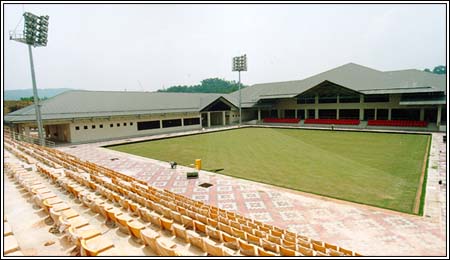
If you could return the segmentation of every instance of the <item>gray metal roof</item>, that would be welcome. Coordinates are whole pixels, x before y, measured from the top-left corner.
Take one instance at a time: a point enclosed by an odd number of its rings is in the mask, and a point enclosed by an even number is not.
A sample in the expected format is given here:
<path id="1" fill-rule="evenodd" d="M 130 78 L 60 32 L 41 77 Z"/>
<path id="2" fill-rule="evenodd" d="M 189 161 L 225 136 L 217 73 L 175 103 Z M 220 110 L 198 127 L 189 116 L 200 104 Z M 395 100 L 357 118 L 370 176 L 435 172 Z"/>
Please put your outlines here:
<path id="1" fill-rule="evenodd" d="M 310 89 L 325 81 L 329 81 L 336 84 L 364 94 L 402 93 L 425 92 L 442 91 L 446 92 L 446 83 L 444 75 L 439 75 L 412 69 L 408 70 L 392 71 L 383 72 L 353 63 L 349 63 L 302 80 L 258 84 L 242 89 L 242 102 L 246 107 L 251 106 L 260 99 L 282 97 L 293 97 Z M 229 95 L 238 97 L 238 90 Z"/>
<path id="2" fill-rule="evenodd" d="M 238 107 L 239 103 L 239 91 L 227 94 L 181 93 L 151 92 L 84 91 L 80 90 L 75 90 L 66 92 L 42 102 L 41 109 L 43 120 L 101 117 L 180 112 L 196 112 L 200 111 L 221 97 Z M 302 80 L 257 84 L 242 89 L 242 107 L 251 107 L 256 105 L 259 100 L 265 99 L 292 98 L 318 85 L 324 81 L 328 81 L 363 94 L 409 93 L 442 91 L 446 93 L 446 75 L 438 75 L 417 70 L 404 70 L 383 72 L 352 63 L 344 65 L 307 78 Z M 11 113 L 4 117 L 5 122 L 35 121 L 34 105 L 27 107 Z"/>
<path id="3" fill-rule="evenodd" d="M 44 101 L 41 104 L 41 112 L 43 120 L 101 117 L 164 113 L 185 112 L 196 112 L 200 111 L 214 101 L 222 97 L 229 101 L 234 104 L 232 100 L 228 100 L 225 95 L 219 94 L 192 93 L 140 92 L 106 91 L 96 91 L 75 90 L 66 92 Z M 34 104 L 13 112 L 4 117 L 5 122 L 31 121 L 35 120 L 35 113 Z"/>

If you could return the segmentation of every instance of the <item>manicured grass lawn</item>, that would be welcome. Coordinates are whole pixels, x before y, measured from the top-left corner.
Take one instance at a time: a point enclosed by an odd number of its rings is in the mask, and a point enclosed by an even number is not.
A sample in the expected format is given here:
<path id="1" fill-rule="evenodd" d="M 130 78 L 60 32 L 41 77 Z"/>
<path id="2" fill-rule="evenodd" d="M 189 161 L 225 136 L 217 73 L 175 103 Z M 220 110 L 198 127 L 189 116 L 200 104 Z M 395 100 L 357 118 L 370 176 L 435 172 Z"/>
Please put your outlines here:
<path id="1" fill-rule="evenodd" d="M 182 165 L 191 165 L 197 158 L 202 159 L 202 169 L 211 171 L 222 169 L 218 173 L 312 193 L 404 212 L 412 213 L 418 188 L 428 140 L 427 135 L 371 133 L 309 130 L 262 128 L 245 128 L 241 129 L 161 140 L 109 147 L 110 149 L 165 161 L 174 161 Z"/>

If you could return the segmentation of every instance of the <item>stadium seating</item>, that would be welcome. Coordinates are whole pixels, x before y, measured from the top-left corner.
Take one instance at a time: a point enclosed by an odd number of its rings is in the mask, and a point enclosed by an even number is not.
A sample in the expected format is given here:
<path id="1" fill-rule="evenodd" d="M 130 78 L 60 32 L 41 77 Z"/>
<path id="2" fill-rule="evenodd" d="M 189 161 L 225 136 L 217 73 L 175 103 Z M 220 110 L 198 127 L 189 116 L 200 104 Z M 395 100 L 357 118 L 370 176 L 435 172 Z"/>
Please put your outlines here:
<path id="1" fill-rule="evenodd" d="M 368 125 L 371 126 L 387 126 L 406 127 L 427 127 L 429 122 L 425 121 L 403 120 L 368 120 Z"/>
<path id="2" fill-rule="evenodd" d="M 354 119 L 305 119 L 304 123 L 307 124 L 326 124 L 345 125 L 358 125 L 360 124 L 360 120 Z"/>
<path id="3" fill-rule="evenodd" d="M 297 118 L 264 118 L 263 121 L 265 123 L 285 123 L 294 124 L 298 124 L 301 120 Z"/>
<path id="4" fill-rule="evenodd" d="M 319 241 L 270 225 L 189 198 L 179 194 L 149 186 L 145 182 L 92 163 L 83 161 L 57 150 L 26 143 L 14 141 L 10 139 L 5 141 L 5 148 L 20 159 L 36 163 L 37 171 L 53 185 L 59 184 L 72 195 L 95 212 L 100 212 L 106 220 L 126 228 L 132 236 L 140 239 L 155 252 L 160 255 L 175 256 L 183 253 L 177 245 L 163 241 L 160 234 L 153 230 L 165 230 L 209 255 L 245 256 L 297 256 L 306 255 L 310 256 L 337 255 L 358 255 L 355 252 Z M 37 201 L 47 208 L 60 225 L 66 226 L 63 231 L 71 236 L 75 244 L 80 246 L 82 255 L 91 256 L 113 254 L 114 245 L 90 226 L 89 222 L 72 209 L 68 208 L 61 200 L 45 190 L 47 183 L 42 183 L 31 173 L 7 164 L 8 172 L 13 171 L 16 178 L 36 192 Z M 151 222 L 151 226 L 141 224 L 136 218 L 140 219 L 145 223 Z M 55 171 L 62 164 L 63 174 Z"/>

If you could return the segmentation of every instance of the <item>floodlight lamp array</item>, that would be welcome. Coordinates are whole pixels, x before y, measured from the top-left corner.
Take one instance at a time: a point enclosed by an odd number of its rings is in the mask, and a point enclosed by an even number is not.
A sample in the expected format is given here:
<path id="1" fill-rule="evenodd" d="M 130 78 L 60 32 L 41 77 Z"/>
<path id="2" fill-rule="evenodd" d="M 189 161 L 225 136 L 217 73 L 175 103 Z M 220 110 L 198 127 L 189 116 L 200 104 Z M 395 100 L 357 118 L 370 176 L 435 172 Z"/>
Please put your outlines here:
<path id="1" fill-rule="evenodd" d="M 238 56 L 233 58 L 233 71 L 247 71 L 247 60 L 246 55 L 241 55 L 243 56 Z"/>
<path id="2" fill-rule="evenodd" d="M 38 16 L 28 12 L 25 12 L 23 15 L 25 20 L 24 25 L 25 25 L 24 30 L 24 39 L 26 43 L 35 47 L 42 46 L 46 46 L 48 41 L 48 34 L 49 16 Z"/>

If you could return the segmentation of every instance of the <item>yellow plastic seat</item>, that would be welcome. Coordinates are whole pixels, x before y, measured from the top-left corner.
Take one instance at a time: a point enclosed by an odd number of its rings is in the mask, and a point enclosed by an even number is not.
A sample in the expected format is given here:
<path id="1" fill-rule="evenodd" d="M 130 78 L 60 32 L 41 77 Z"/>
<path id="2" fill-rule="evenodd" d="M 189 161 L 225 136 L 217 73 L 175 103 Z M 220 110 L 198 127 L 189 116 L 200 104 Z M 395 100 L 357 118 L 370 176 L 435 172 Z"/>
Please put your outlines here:
<path id="1" fill-rule="evenodd" d="M 183 226 L 187 229 L 193 229 L 194 225 L 194 223 L 193 219 L 185 215 L 182 215 L 181 218 Z"/>
<path id="2" fill-rule="evenodd" d="M 298 251 L 304 256 L 311 256 L 315 255 L 313 254 L 313 250 L 309 248 L 306 248 L 302 246 L 298 246 Z"/>
<path id="3" fill-rule="evenodd" d="M 247 241 L 250 243 L 260 246 L 261 244 L 261 238 L 253 235 L 251 234 L 247 234 Z"/>
<path id="4" fill-rule="evenodd" d="M 211 238 L 219 241 L 223 241 L 222 233 L 221 231 L 216 229 L 211 226 L 206 226 L 206 235 Z"/>
<path id="5" fill-rule="evenodd" d="M 78 212 L 77 212 L 73 209 L 67 209 L 69 210 L 60 211 L 60 214 L 68 219 L 78 216 L 79 216 Z"/>
<path id="6" fill-rule="evenodd" d="M 113 247 L 114 247 L 113 243 L 102 236 L 97 236 L 90 239 L 84 240 L 83 238 L 81 241 L 82 252 L 84 251 L 86 256 L 96 256 L 101 252 L 103 252 Z"/>
<path id="7" fill-rule="evenodd" d="M 160 256 L 181 256 L 180 252 L 177 251 L 177 245 L 175 244 L 168 245 L 161 239 L 157 239 L 156 242 L 157 251 Z"/>
<path id="8" fill-rule="evenodd" d="M 263 249 L 277 253 L 279 252 L 279 245 L 276 244 L 268 241 L 264 239 L 261 240 L 261 245 L 263 248 Z"/>
<path id="9" fill-rule="evenodd" d="M 188 238 L 190 244 L 199 248 L 204 251 L 205 251 L 204 246 L 204 238 L 202 237 L 198 234 L 191 230 L 187 230 Z"/>
<path id="10" fill-rule="evenodd" d="M 187 243 L 189 243 L 188 237 L 187 235 L 187 231 L 183 226 L 176 223 L 175 222 L 172 226 L 172 229 L 173 235 L 182 239 Z"/>
<path id="11" fill-rule="evenodd" d="M 327 252 L 325 247 L 317 244 L 315 243 L 313 243 L 313 249 L 316 251 L 322 252 L 322 253 L 326 254 Z"/>
<path id="12" fill-rule="evenodd" d="M 238 240 L 239 244 L 239 248 L 241 253 L 242 254 L 246 256 L 257 256 L 256 248 L 255 245 L 251 244 L 248 243 L 242 240 Z"/>
<path id="13" fill-rule="evenodd" d="M 210 256 L 223 256 L 223 248 L 219 245 L 218 245 L 213 241 L 205 238 L 204 243 L 205 250 L 209 257 Z"/>
<path id="14" fill-rule="evenodd" d="M 206 225 L 197 220 L 194 220 L 194 231 L 204 233 L 202 234 L 206 234 Z"/>
<path id="15" fill-rule="evenodd" d="M 156 240 L 157 239 L 160 237 L 160 234 L 149 228 L 146 228 L 140 232 L 141 238 L 144 243 L 144 244 L 149 245 L 152 250 L 156 253 L 157 253 Z"/>
<path id="16" fill-rule="evenodd" d="M 232 236 L 225 233 L 222 233 L 223 243 L 224 241 L 224 246 L 228 247 L 229 248 L 234 250 L 238 250 L 239 248 L 238 240 L 237 238 Z"/>
<path id="17" fill-rule="evenodd" d="M 77 246 L 81 246 L 81 240 L 87 240 L 97 236 L 101 236 L 101 232 L 93 227 L 88 225 L 79 229 L 77 229 L 73 227 L 69 227 L 68 230 L 69 235 L 71 239 Z"/>
<path id="18" fill-rule="evenodd" d="M 126 214 L 119 214 L 117 215 L 116 213 L 115 217 L 117 221 L 117 223 L 118 223 L 123 226 L 126 227 L 128 227 L 128 222 L 133 220 L 133 218 Z"/>
<path id="19" fill-rule="evenodd" d="M 279 247 L 280 249 L 280 255 L 283 256 L 298 256 L 297 252 L 293 250 L 285 248 L 281 246 Z"/>
<path id="20" fill-rule="evenodd" d="M 270 257 L 277 256 L 277 254 L 273 252 L 269 251 L 267 251 L 259 247 L 258 246 L 257 251 L 258 256 L 268 256 Z"/>
<path id="21" fill-rule="evenodd" d="M 135 220 L 134 220 L 127 222 L 127 224 L 131 233 L 131 234 L 140 239 L 141 239 L 141 232 L 144 228 L 145 230 L 145 225 Z"/>

